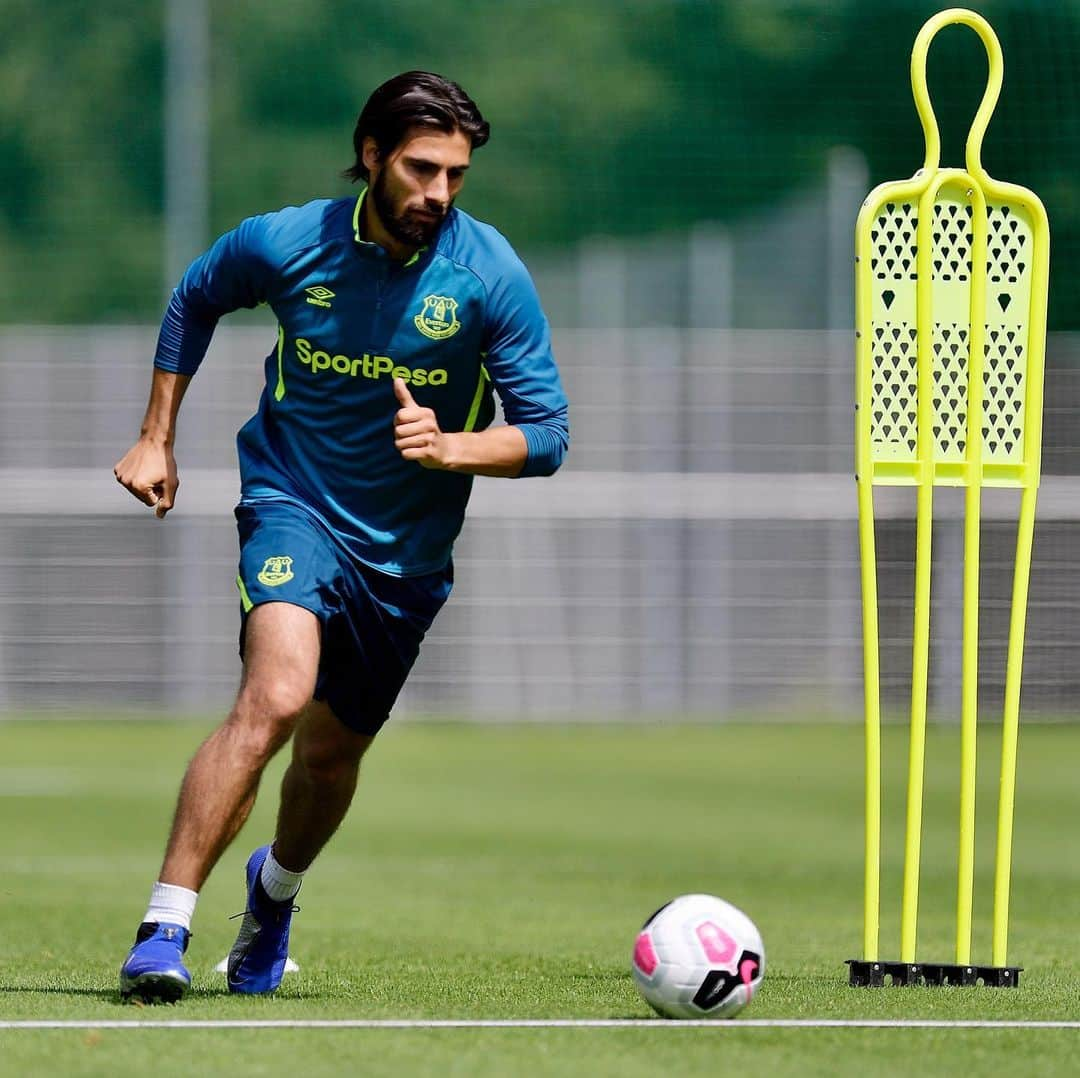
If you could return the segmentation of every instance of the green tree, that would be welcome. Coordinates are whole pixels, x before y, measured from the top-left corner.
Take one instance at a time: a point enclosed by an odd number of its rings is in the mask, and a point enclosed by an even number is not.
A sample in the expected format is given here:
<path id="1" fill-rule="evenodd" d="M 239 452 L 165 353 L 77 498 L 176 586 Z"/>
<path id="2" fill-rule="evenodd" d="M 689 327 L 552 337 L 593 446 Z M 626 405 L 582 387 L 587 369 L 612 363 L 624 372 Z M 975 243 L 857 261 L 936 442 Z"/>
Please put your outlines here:
<path id="1" fill-rule="evenodd" d="M 589 234 L 630 236 L 687 229 L 700 220 L 735 221 L 822 177 L 830 148 L 850 144 L 865 153 L 873 182 L 906 177 L 922 162 L 922 138 L 908 86 L 908 61 L 916 30 L 941 4 L 917 0 L 872 5 L 846 0 L 626 0 L 583 0 L 579 5 L 541 0 L 461 0 L 436 8 L 415 0 L 302 0 L 235 0 L 212 4 L 211 222 L 215 234 L 253 212 L 350 190 L 339 174 L 351 159 L 351 133 L 358 108 L 375 85 L 400 70 L 430 67 L 462 82 L 494 126 L 461 202 L 497 224 L 522 250 L 570 244 Z M 157 320 L 162 306 L 163 5 L 132 0 L 103 0 L 89 9 L 81 0 L 2 0 L 0 21 L 0 320 L 9 321 Z M 1080 84 L 1080 7 L 1072 0 L 988 0 L 983 9 L 1001 36 L 1006 62 L 1005 91 L 986 140 L 984 159 L 992 174 L 1035 188 L 1048 206 L 1053 234 L 1052 328 L 1072 327 L 1080 309 Z M 971 31 L 951 27 L 935 42 L 930 61 L 931 88 L 943 131 L 944 163 L 956 163 L 986 75 L 980 46 Z"/>

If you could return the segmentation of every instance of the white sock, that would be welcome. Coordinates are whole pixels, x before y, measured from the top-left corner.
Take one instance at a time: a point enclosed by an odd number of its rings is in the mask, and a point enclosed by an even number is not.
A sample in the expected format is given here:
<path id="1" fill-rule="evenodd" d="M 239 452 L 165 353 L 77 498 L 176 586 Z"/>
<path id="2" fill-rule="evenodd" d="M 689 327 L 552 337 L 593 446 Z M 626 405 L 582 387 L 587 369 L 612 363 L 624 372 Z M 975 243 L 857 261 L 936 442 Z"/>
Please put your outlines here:
<path id="1" fill-rule="evenodd" d="M 159 881 L 153 885 L 149 906 L 144 921 L 178 925 L 190 931 L 191 923 L 198 897 L 197 892 L 175 885 L 166 884 Z"/>
<path id="2" fill-rule="evenodd" d="M 260 875 L 261 883 L 271 901 L 280 902 L 291 900 L 298 893 L 304 876 L 304 872 L 293 872 L 286 869 L 277 861 L 271 848 L 263 864 Z"/>

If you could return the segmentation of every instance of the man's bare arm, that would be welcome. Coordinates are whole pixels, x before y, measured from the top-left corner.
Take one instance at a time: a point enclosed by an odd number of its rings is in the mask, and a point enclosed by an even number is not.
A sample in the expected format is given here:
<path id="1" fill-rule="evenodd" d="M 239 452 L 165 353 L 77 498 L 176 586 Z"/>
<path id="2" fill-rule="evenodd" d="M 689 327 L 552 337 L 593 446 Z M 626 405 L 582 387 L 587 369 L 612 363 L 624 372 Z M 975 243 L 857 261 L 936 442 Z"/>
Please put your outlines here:
<path id="1" fill-rule="evenodd" d="M 155 368 L 149 401 L 138 440 L 113 468 L 116 479 L 139 500 L 155 508 L 155 514 L 160 520 L 173 506 L 179 482 L 173 451 L 178 411 L 192 377 Z"/>

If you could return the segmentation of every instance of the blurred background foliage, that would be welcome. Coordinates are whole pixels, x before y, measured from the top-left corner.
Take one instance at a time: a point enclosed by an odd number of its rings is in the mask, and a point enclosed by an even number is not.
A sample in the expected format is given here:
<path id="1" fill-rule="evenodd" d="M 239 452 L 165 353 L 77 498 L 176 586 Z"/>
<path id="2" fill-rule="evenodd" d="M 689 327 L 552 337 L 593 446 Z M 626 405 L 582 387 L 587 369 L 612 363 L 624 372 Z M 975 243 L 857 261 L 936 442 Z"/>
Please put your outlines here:
<path id="1" fill-rule="evenodd" d="M 922 162 L 922 135 L 911 100 L 907 69 L 912 43 L 922 21 L 945 4 L 843 0 L 709 2 L 705 0 L 581 0 L 572 4 L 523 0 L 455 0 L 434 7 L 418 0 L 297 0 L 211 0 L 210 235 L 198 238 L 200 246 L 248 214 L 349 190 L 339 171 L 351 162 L 351 131 L 360 106 L 376 84 L 404 69 L 429 67 L 462 82 L 492 123 L 493 141 L 480 152 L 461 205 L 498 226 L 522 252 L 567 248 L 590 236 L 632 237 L 684 231 L 703 221 L 733 223 L 822 180 L 827 156 L 837 146 L 855 147 L 865 158 L 872 183 L 909 176 Z M 163 303 L 164 9 L 148 0 L 0 0 L 0 320 L 10 323 L 156 321 Z M 1033 187 L 1047 204 L 1054 238 L 1050 328 L 1073 328 L 1080 312 L 1080 6 L 1077 0 L 995 0 L 978 6 L 998 31 L 1005 53 L 1005 88 L 985 143 L 984 161 L 992 175 Z M 969 30 L 949 28 L 930 51 L 931 90 L 943 131 L 943 164 L 962 164 L 964 134 L 983 90 L 986 66 L 981 47 Z"/>

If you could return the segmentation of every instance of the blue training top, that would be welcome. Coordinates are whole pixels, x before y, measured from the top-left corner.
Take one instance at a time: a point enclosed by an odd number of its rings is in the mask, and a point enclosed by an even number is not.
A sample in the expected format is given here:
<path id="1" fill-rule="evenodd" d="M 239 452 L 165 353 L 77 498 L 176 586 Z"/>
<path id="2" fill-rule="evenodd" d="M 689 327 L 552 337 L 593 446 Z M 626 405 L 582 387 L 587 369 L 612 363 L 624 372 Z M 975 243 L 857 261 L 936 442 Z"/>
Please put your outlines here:
<path id="1" fill-rule="evenodd" d="M 492 386 L 498 391 L 506 421 L 522 430 L 529 452 L 521 476 L 550 475 L 560 465 L 568 444 L 567 403 L 551 351 L 549 329 L 531 278 L 503 235 L 459 210 L 451 210 L 434 243 L 404 264 L 392 262 L 382 248 L 359 238 L 360 199 L 321 200 L 244 220 L 192 263 L 174 292 L 160 331 L 154 366 L 182 374 L 194 374 L 203 359 L 218 319 L 230 311 L 267 302 L 279 320 L 277 348 L 266 358 L 266 383 L 257 412 L 237 436 L 243 501 L 286 500 L 316 514 L 358 560 L 389 574 L 409 577 L 443 568 L 462 525 L 473 477 L 424 467 L 402 458 L 394 443 L 393 420 L 398 407 L 391 379 L 404 378 L 417 404 L 434 409 L 442 431 L 483 430 L 494 417 Z"/>

